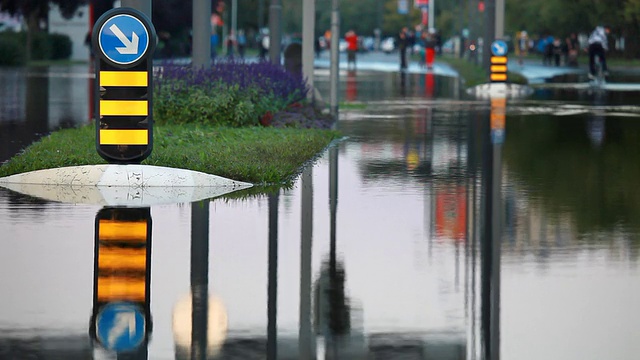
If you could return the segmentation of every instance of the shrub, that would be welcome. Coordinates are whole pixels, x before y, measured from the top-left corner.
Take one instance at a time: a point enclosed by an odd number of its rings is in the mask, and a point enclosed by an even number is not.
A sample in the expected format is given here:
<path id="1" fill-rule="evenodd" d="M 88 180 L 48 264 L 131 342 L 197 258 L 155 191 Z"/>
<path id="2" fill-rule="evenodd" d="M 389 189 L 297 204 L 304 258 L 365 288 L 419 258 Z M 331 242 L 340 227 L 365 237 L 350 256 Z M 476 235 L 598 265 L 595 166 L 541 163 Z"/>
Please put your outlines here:
<path id="1" fill-rule="evenodd" d="M 59 34 L 51 34 L 44 32 L 38 32 L 33 35 L 31 58 L 33 60 L 57 60 L 70 58 L 72 51 L 72 43 L 70 39 L 67 35 Z M 25 63 L 26 57 L 26 32 L 2 32 L 0 35 L 0 65 L 21 65 Z"/>
<path id="2" fill-rule="evenodd" d="M 54 60 L 69 59 L 72 53 L 72 42 L 70 38 L 66 35 L 60 34 L 49 34 L 49 41 L 51 48 L 50 59 Z"/>
<path id="3" fill-rule="evenodd" d="M 189 66 L 181 66 L 170 64 L 165 64 L 156 79 L 154 87 L 154 116 L 158 122 L 185 123 L 190 122 L 205 123 L 228 126 L 239 126 L 258 125 L 260 117 L 268 112 L 275 113 L 292 103 L 305 99 L 309 87 L 302 77 L 291 74 L 282 67 L 269 62 L 247 63 L 239 61 L 228 62 L 215 62 L 211 68 L 195 69 Z"/>
<path id="4" fill-rule="evenodd" d="M 26 60 L 26 56 L 24 43 L 21 43 L 20 38 L 14 33 L 2 33 L 0 36 L 0 66 L 12 66 L 23 65 Z"/>
<path id="5" fill-rule="evenodd" d="M 47 60 L 51 59 L 52 49 L 52 44 L 49 38 L 49 34 L 44 32 L 38 32 L 33 34 L 32 40 L 32 44 L 31 49 L 32 49 L 31 56 L 31 60 Z"/>

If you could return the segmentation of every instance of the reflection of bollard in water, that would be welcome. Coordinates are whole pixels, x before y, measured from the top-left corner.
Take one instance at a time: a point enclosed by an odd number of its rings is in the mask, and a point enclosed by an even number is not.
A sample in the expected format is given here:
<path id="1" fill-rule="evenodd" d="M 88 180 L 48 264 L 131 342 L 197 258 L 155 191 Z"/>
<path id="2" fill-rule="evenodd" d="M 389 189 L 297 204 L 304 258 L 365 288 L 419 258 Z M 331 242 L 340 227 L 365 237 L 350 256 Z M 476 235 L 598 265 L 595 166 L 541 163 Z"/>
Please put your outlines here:
<path id="1" fill-rule="evenodd" d="M 94 284 L 93 308 L 89 331 L 91 339 L 102 349 L 115 353 L 145 353 L 152 326 L 150 308 L 151 221 L 150 208 L 102 208 L 96 216 L 95 225 Z"/>

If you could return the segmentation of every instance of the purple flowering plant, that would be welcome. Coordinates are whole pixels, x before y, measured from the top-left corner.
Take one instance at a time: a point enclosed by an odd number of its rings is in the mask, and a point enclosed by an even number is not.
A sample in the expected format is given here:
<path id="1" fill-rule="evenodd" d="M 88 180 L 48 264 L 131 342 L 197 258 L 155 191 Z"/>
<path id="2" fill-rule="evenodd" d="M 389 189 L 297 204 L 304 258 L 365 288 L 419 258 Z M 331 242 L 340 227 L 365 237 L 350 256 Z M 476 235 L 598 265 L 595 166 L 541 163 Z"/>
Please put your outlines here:
<path id="1" fill-rule="evenodd" d="M 259 125 L 260 119 L 265 114 L 278 112 L 290 105 L 305 100 L 309 88 L 304 78 L 288 72 L 282 67 L 267 61 L 255 62 L 231 61 L 214 62 L 210 68 L 198 68 L 168 63 L 161 66 L 155 74 L 154 85 L 154 117 L 158 123 L 187 123 L 191 122 L 230 126 L 250 126 Z"/>

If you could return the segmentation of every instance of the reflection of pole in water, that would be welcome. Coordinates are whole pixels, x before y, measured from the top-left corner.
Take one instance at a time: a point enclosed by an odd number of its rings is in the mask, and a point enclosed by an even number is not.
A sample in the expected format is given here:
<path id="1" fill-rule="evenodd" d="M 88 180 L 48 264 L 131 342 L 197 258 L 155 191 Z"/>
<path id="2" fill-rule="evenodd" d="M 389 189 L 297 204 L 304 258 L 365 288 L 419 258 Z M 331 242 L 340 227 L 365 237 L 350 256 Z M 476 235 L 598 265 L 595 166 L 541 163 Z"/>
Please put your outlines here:
<path id="1" fill-rule="evenodd" d="M 175 360 L 203 360 L 213 357 L 219 353 L 226 338 L 228 323 L 226 310 L 221 300 L 214 296 L 210 296 L 208 271 L 209 267 L 209 199 L 191 203 L 191 230 L 190 277 L 191 291 L 180 299 L 175 305 L 173 311 L 172 327 L 175 344 Z"/>
<path id="2" fill-rule="evenodd" d="M 485 122 L 484 141 L 483 181 L 484 195 L 484 226 L 481 244 L 481 294 L 482 299 L 481 312 L 483 355 L 486 360 L 498 360 L 500 352 L 500 335 L 499 331 L 500 309 L 500 253 L 502 204 L 501 199 L 501 173 L 502 169 L 501 154 L 502 144 L 499 137 L 492 133 L 491 116 Z"/>
<path id="3" fill-rule="evenodd" d="M 315 343 L 312 341 L 313 337 L 311 319 L 311 280 L 312 244 L 313 222 L 313 197 L 312 166 L 308 166 L 303 170 L 301 182 L 302 183 L 301 238 L 301 262 L 300 285 L 299 333 L 299 359 L 304 360 L 310 360 L 315 358 Z"/>
<path id="4" fill-rule="evenodd" d="M 476 179 L 477 175 L 476 162 L 476 141 L 478 133 L 477 126 L 479 120 L 476 115 L 469 116 L 468 128 L 467 167 L 467 197 L 469 205 L 467 208 L 467 226 L 465 248 L 466 269 L 465 274 L 465 301 L 466 317 L 470 323 L 469 343 L 467 355 L 470 360 L 476 353 L 476 345 L 478 337 L 476 333 L 477 325 L 476 321 L 477 317 L 476 311 L 477 307 L 476 275 L 477 229 L 477 219 L 476 215 L 477 203 L 477 183 Z"/>
<path id="5" fill-rule="evenodd" d="M 191 272 L 192 312 L 192 324 L 191 359 L 207 359 L 208 335 L 208 289 L 208 273 L 209 241 L 209 200 L 204 200 L 196 203 L 192 203 L 191 212 L 192 221 L 191 224 Z"/>
<path id="6" fill-rule="evenodd" d="M 277 297 L 278 245 L 278 214 L 279 192 L 268 195 L 269 221 L 269 232 L 268 273 L 268 312 L 267 343 L 267 359 L 273 360 L 277 359 Z"/>
<path id="7" fill-rule="evenodd" d="M 340 359 L 339 349 L 341 345 L 341 339 L 350 332 L 350 308 L 345 289 L 345 284 L 346 276 L 344 264 L 339 264 L 337 258 L 337 240 L 336 236 L 337 232 L 336 228 L 337 214 L 338 190 L 338 147 L 332 147 L 329 151 L 330 161 L 329 170 L 330 182 L 329 180 L 330 214 L 330 252 L 328 268 L 328 289 L 325 289 L 328 309 L 328 325 L 329 337 L 324 340 L 328 342 L 330 353 L 327 354 L 329 359 Z"/>
<path id="8" fill-rule="evenodd" d="M 337 207 L 338 185 L 338 147 L 332 147 L 329 151 L 330 160 L 329 169 L 329 191 L 330 213 L 330 252 L 331 266 L 335 268 L 336 248 L 336 217 Z"/>

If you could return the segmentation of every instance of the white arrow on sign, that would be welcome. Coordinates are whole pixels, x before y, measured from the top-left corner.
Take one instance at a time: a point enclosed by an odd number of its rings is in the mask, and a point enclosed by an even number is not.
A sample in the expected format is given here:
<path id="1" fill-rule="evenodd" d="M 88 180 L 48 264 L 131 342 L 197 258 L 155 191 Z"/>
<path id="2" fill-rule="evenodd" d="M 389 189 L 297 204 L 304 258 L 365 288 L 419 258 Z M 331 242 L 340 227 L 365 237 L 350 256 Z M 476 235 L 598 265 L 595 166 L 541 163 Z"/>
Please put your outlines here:
<path id="1" fill-rule="evenodd" d="M 134 32 L 132 32 L 132 37 L 131 41 L 127 38 L 125 34 L 117 27 L 118 26 L 114 24 L 110 26 L 110 29 L 122 43 L 123 43 L 124 47 L 119 47 L 115 48 L 120 54 L 125 55 L 134 55 L 138 53 L 138 49 L 139 39 L 138 35 Z"/>
<path id="2" fill-rule="evenodd" d="M 497 53 L 502 54 L 506 52 L 505 47 L 500 43 L 495 43 L 494 46 L 496 50 Z"/>
<path id="3" fill-rule="evenodd" d="M 116 314 L 114 319 L 113 328 L 109 334 L 107 340 L 107 342 L 110 347 L 114 347 L 119 338 L 124 335 L 128 332 L 129 340 L 130 340 L 135 336 L 136 326 L 136 314 L 133 311 L 129 312 L 120 313 Z"/>

